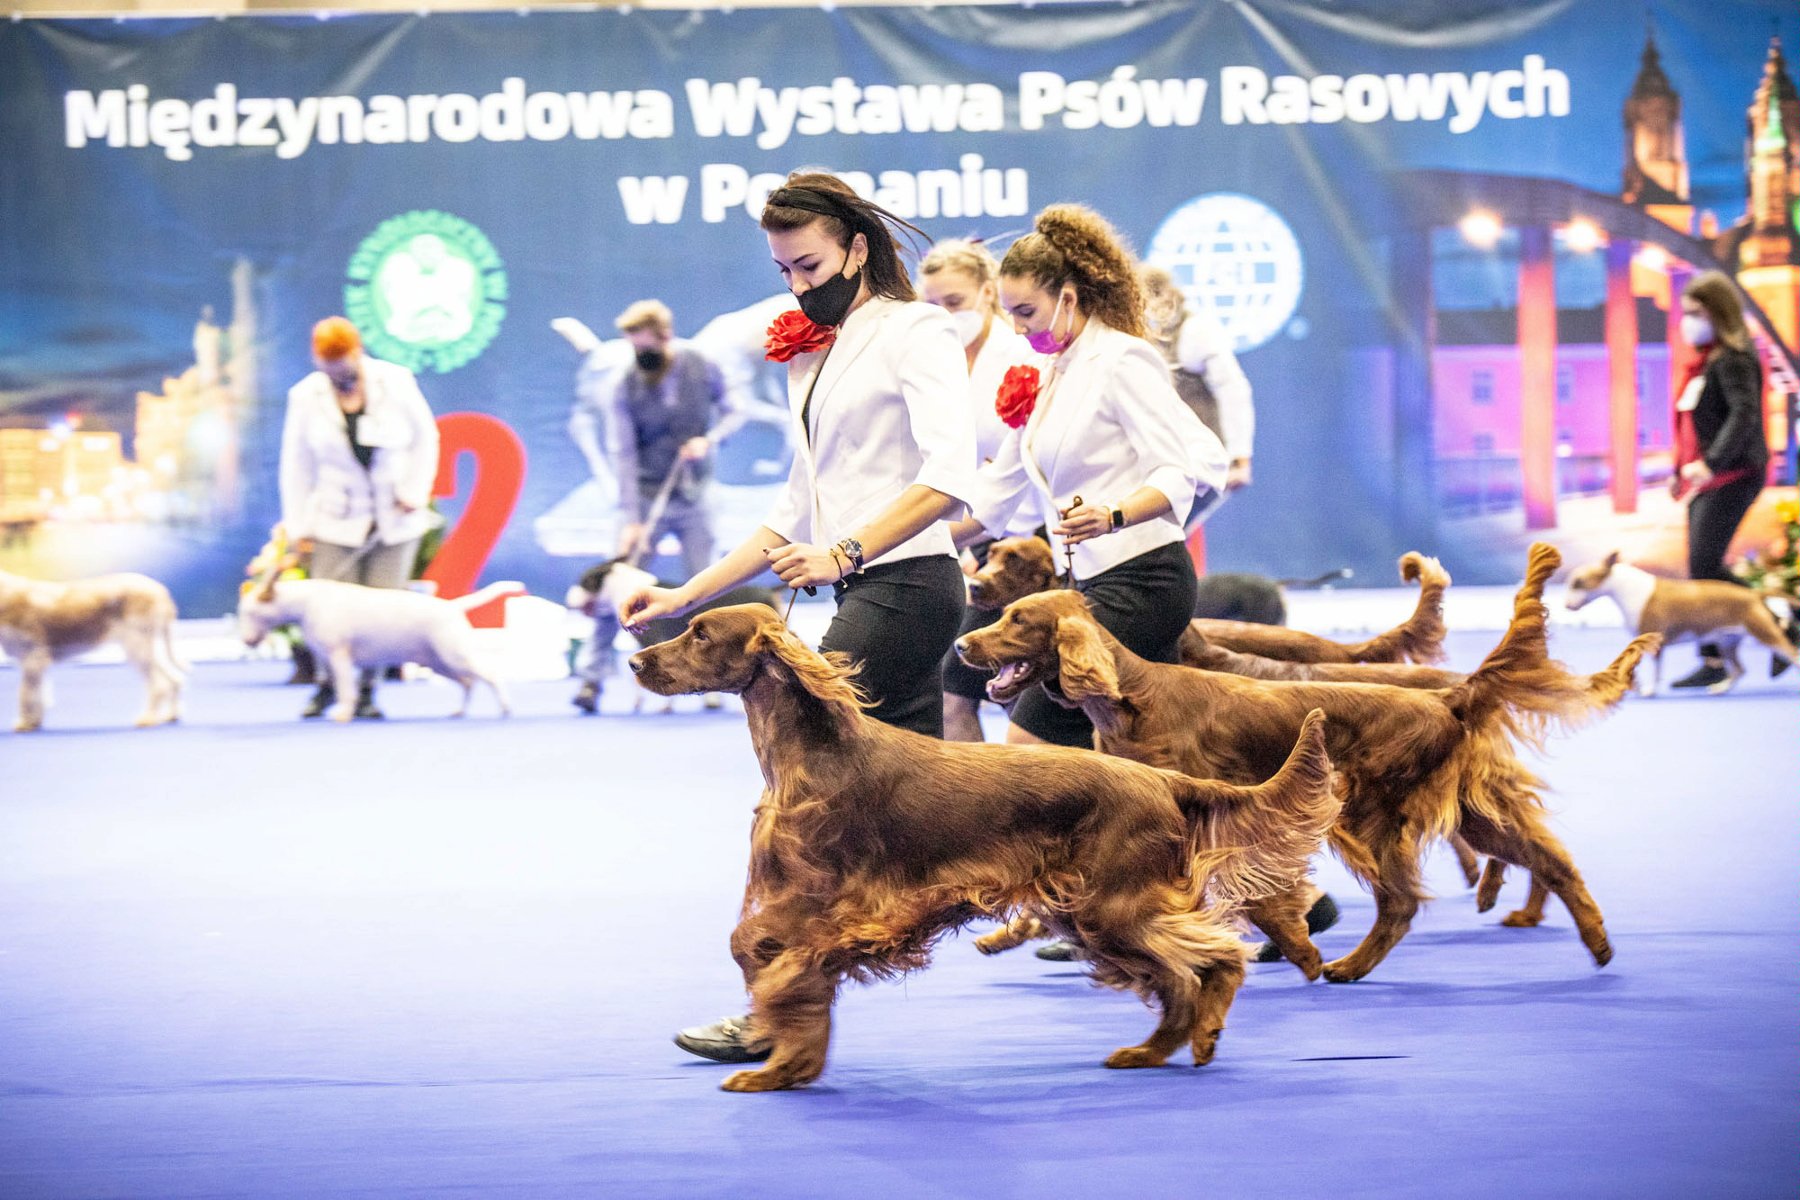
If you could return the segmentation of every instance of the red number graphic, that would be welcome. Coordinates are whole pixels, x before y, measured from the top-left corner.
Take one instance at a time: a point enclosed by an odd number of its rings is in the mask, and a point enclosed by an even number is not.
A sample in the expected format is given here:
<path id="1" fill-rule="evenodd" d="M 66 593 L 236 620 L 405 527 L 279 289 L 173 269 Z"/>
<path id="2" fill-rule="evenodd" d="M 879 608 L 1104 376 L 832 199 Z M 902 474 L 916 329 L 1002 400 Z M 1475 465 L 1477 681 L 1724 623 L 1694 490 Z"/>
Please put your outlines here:
<path id="1" fill-rule="evenodd" d="M 461 513 L 423 577 L 437 584 L 437 595 L 449 599 L 473 592 L 477 581 L 514 510 L 522 488 L 526 462 L 525 445 L 509 426 L 494 416 L 475 413 L 451 413 L 436 419 L 440 434 L 439 465 L 432 496 L 443 499 L 457 494 L 458 467 L 464 454 L 474 457 L 473 481 Z M 502 625 L 502 601 L 494 601 L 468 613 L 471 624 L 482 628 Z"/>

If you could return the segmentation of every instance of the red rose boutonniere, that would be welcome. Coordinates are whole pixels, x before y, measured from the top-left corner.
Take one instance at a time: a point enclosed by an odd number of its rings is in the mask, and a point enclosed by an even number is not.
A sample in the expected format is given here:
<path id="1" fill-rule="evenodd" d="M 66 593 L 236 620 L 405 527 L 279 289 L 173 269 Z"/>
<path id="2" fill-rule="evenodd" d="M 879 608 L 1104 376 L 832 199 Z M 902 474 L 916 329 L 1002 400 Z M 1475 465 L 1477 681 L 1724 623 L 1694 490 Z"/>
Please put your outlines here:
<path id="1" fill-rule="evenodd" d="M 1034 408 L 1039 391 L 1040 373 L 1035 366 L 1020 365 L 1011 367 L 1004 376 L 996 396 L 996 413 L 1005 424 L 1016 429 L 1026 424 Z"/>
<path id="2" fill-rule="evenodd" d="M 831 345 L 837 334 L 837 328 L 815 324 L 797 309 L 783 312 L 770 325 L 765 336 L 766 360 L 786 363 L 798 354 L 815 352 Z"/>

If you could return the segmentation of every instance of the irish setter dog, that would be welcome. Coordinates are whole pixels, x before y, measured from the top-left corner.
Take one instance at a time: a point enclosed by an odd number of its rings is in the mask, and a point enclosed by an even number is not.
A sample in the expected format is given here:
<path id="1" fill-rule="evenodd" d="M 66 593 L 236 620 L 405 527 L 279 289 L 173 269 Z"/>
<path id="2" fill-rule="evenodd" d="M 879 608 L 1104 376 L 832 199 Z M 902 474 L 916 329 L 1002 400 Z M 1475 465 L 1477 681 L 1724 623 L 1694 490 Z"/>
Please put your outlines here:
<path id="1" fill-rule="evenodd" d="M 1210 645 L 1282 660 L 1315 663 L 1440 662 L 1445 632 L 1441 603 L 1451 578 L 1435 560 L 1411 551 L 1399 561 L 1402 580 L 1421 584 L 1415 611 L 1403 624 L 1359 643 L 1339 643 L 1301 630 L 1247 622 L 1199 618 L 1192 620 L 1180 646 L 1185 662 L 1191 638 L 1199 645 Z M 990 548 L 986 564 L 971 580 L 970 601 L 974 607 L 997 611 L 1020 599 L 1056 587 L 1059 580 L 1050 546 L 1038 537 L 999 539 Z"/>
<path id="2" fill-rule="evenodd" d="M 1424 841 L 1459 831 L 1476 851 L 1526 867 L 1565 903 L 1597 965 L 1612 957 L 1601 914 L 1563 846 L 1546 827 L 1539 789 L 1544 785 L 1517 760 L 1511 738 L 1521 728 L 1582 719 L 1593 699 L 1569 685 L 1569 674 L 1546 657 L 1543 586 L 1561 559 L 1552 547 L 1538 544 L 1508 632 L 1475 673 L 1456 686 L 1434 691 L 1374 684 L 1264 681 L 1142 660 L 1100 626 L 1076 592 L 1045 592 L 1013 603 L 996 624 L 959 638 L 958 650 L 972 666 L 997 671 L 989 694 L 1002 701 L 1036 685 L 1093 720 L 1099 749 L 1199 776 L 1242 782 L 1263 778 L 1281 758 L 1307 712 L 1323 710 L 1344 804 L 1329 841 L 1347 867 L 1370 887 L 1377 901 L 1376 924 L 1355 951 L 1321 967 L 1329 981 L 1347 982 L 1365 977 L 1404 936 L 1424 897 L 1418 861 Z M 1318 953 L 1307 938 L 1298 888 L 1255 900 L 1244 911 L 1311 978 L 1321 973 Z M 1614 666 L 1628 676 L 1643 648 L 1635 642 Z"/>
<path id="3" fill-rule="evenodd" d="M 935 939 L 977 917 L 1029 912 L 1089 948 L 1097 980 L 1156 1001 L 1162 1017 L 1148 1040 L 1107 1057 L 1107 1067 L 1156 1067 L 1186 1043 L 1197 1066 L 1209 1062 L 1244 970 L 1246 951 L 1231 918 L 1244 900 L 1292 887 L 1336 818 L 1321 713 L 1297 721 L 1289 753 L 1266 781 L 1250 788 L 1200 780 L 1085 751 L 942 742 L 869 719 L 851 669 L 808 648 L 765 606 L 737 606 L 702 613 L 681 636 L 631 658 L 639 683 L 656 693 L 740 692 L 766 785 L 754 817 L 746 899 L 730 946 L 751 994 L 753 1025 L 774 1044 L 765 1066 L 728 1077 L 726 1090 L 759 1091 L 805 1085 L 825 1068 L 833 1002 L 841 982 L 889 977 L 926 965 Z"/>
<path id="4" fill-rule="evenodd" d="M 1257 679 L 1349 683 L 1382 683 L 1411 688 L 1440 689 L 1456 687 L 1468 680 L 1466 674 L 1439 667 L 1397 663 L 1305 663 L 1279 660 L 1232 650 L 1211 643 L 1204 635 L 1191 629 L 1183 638 L 1181 650 L 1184 665 Z M 1567 685 L 1575 702 L 1575 693 L 1584 693 L 1590 711 L 1603 711 L 1617 704 L 1632 687 L 1633 671 L 1639 658 L 1657 652 L 1662 638 L 1653 634 L 1635 638 L 1626 655 L 1603 670 L 1586 676 L 1568 676 Z M 1451 834 L 1448 840 L 1468 885 L 1477 891 L 1477 911 L 1486 912 L 1493 908 L 1504 880 L 1505 863 L 1491 858 L 1484 874 L 1477 856 L 1459 834 Z M 1531 927 L 1541 923 L 1549 890 L 1534 878 L 1525 906 L 1503 917 L 1502 926 Z M 1544 731 L 1533 726 L 1519 731 L 1535 742 Z"/>

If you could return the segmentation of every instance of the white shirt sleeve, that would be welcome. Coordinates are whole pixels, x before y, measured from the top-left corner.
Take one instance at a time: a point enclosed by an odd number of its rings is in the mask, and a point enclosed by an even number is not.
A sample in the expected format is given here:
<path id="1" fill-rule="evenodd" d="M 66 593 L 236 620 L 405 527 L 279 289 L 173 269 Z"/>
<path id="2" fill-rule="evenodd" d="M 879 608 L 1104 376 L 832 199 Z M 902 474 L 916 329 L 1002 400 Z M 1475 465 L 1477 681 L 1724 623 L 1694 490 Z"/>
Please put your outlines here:
<path id="1" fill-rule="evenodd" d="M 288 394 L 279 462 L 279 487 L 283 525 L 290 542 L 311 536 L 306 524 L 310 496 L 317 478 L 316 461 L 305 435 L 304 392 L 302 385 L 296 385 Z"/>
<path id="2" fill-rule="evenodd" d="M 797 453 L 792 461 L 787 481 L 779 498 L 762 524 L 791 543 L 808 542 L 811 537 L 813 502 L 812 486 L 806 466 Z"/>
<path id="3" fill-rule="evenodd" d="M 897 373 L 898 386 L 907 411 L 910 429 L 923 461 L 914 484 L 926 486 L 968 505 L 975 491 L 976 446 L 974 416 L 967 403 L 968 375 L 964 351 L 949 319 L 933 309 L 929 319 L 918 322 L 903 341 Z"/>
<path id="4" fill-rule="evenodd" d="M 970 502 L 971 514 L 989 534 L 995 537 L 1003 536 L 1031 489 L 1031 482 L 1022 461 L 1021 446 L 1022 430 L 1016 428 L 1009 431 L 997 450 L 993 460 L 981 466 L 976 475 L 974 494 Z"/>
<path id="5" fill-rule="evenodd" d="M 1177 361 L 1182 368 L 1202 377 L 1217 403 L 1223 443 L 1230 458 L 1251 458 L 1255 429 L 1255 417 L 1251 384 L 1231 348 L 1230 340 L 1218 323 L 1202 313 L 1190 312 L 1182 323 L 1176 346 Z"/>
<path id="6" fill-rule="evenodd" d="M 1204 460 L 1192 443 L 1200 433 L 1216 445 L 1217 441 L 1174 392 L 1164 360 L 1148 342 L 1140 340 L 1124 351 L 1115 367 L 1112 385 L 1103 392 L 1119 423 L 1129 433 L 1129 441 L 1144 472 L 1140 486 L 1153 487 L 1167 498 L 1171 511 L 1168 517 L 1178 525 L 1185 523 L 1201 482 L 1222 487 L 1223 479 L 1203 481 L 1196 476 L 1196 464 Z M 1106 497 L 1115 504 L 1124 497 Z"/>

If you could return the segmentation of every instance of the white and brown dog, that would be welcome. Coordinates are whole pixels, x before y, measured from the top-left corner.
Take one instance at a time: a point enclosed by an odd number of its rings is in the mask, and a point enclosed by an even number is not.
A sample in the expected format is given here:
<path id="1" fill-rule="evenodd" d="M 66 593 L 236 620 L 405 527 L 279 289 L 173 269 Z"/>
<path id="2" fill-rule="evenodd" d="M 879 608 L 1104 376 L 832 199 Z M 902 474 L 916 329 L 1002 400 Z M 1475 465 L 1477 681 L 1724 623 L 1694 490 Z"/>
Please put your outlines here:
<path id="1" fill-rule="evenodd" d="M 1729 678 L 1707 689 L 1715 693 L 1729 690 L 1745 672 L 1737 657 L 1737 644 L 1744 634 L 1769 646 L 1779 665 L 1791 665 L 1799 654 L 1761 594 L 1749 588 L 1716 580 L 1671 580 L 1622 562 L 1616 550 L 1599 563 L 1576 570 L 1570 579 L 1565 606 L 1576 611 L 1602 595 L 1614 599 L 1631 634 L 1661 633 L 1665 644 L 1679 640 L 1717 639 Z M 1640 695 L 1653 696 L 1660 685 L 1662 647 L 1656 649 L 1652 667 L 1639 684 Z"/>
<path id="2" fill-rule="evenodd" d="M 66 583 L 34 580 L 0 571 L 0 648 L 19 662 L 22 674 L 16 731 L 27 732 L 41 728 L 48 701 L 45 679 L 50 664 L 85 652 L 107 642 L 117 642 L 144 677 L 148 691 L 147 707 L 134 723 L 141 728 L 177 721 L 180 713 L 180 696 L 188 669 L 173 652 L 172 635 L 177 609 L 168 590 L 156 580 L 137 574 L 117 574 Z"/>
<path id="3" fill-rule="evenodd" d="M 238 611 L 239 633 L 246 644 L 255 647 L 274 627 L 297 623 L 308 645 L 329 665 L 337 699 L 329 714 L 334 721 L 349 722 L 354 714 L 359 668 L 418 663 L 461 684 L 463 701 L 453 716 L 464 716 L 476 681 L 492 689 L 503 715 L 511 715 L 507 695 L 499 679 L 482 664 L 467 612 L 491 600 L 508 585 L 496 585 L 451 601 L 405 589 L 374 588 L 328 580 L 276 580 L 272 572 L 242 593 Z"/>

